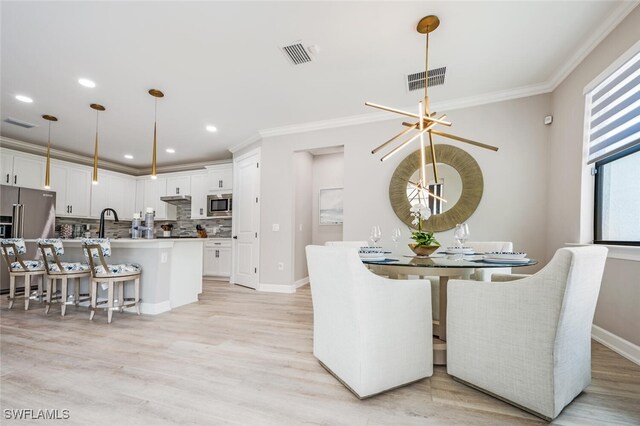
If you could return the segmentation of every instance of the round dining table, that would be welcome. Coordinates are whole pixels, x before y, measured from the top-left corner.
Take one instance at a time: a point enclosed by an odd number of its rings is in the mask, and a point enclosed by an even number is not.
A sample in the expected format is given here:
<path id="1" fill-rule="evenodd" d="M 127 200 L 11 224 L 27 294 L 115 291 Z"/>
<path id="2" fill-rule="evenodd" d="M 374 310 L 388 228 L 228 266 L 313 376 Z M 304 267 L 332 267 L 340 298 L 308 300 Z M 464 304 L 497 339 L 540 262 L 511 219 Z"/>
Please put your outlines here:
<path id="1" fill-rule="evenodd" d="M 535 259 L 525 259 L 521 262 L 498 263 L 494 261 L 486 260 L 482 254 L 476 254 L 471 256 L 455 255 L 409 256 L 386 252 L 384 260 L 368 259 L 361 259 L 373 273 L 387 276 L 393 279 L 406 279 L 410 276 L 427 277 L 439 277 L 439 319 L 433 321 L 433 335 L 442 342 L 434 342 L 434 350 L 443 352 L 434 358 L 434 364 L 446 364 L 446 332 L 447 310 L 447 285 L 450 278 L 470 279 L 472 274 L 478 269 L 493 268 L 514 268 L 534 265 L 538 263 Z"/>

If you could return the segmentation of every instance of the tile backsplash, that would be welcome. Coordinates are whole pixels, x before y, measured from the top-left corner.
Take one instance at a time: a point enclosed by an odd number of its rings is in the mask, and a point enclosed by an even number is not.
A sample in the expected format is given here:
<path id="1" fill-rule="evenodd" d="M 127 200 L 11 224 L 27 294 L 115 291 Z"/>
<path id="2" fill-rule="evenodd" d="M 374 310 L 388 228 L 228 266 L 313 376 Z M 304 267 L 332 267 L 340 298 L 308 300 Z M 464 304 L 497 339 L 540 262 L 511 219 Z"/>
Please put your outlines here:
<path id="1" fill-rule="evenodd" d="M 231 238 L 231 226 L 232 222 L 230 218 L 208 219 L 191 219 L 191 206 L 187 204 L 177 206 L 177 217 L 176 221 L 162 220 L 155 221 L 156 236 L 161 236 L 162 232 L 161 225 L 168 223 L 173 224 L 172 237 L 185 236 L 196 236 L 196 225 L 200 225 L 205 228 L 209 237 L 222 238 Z M 106 221 L 105 230 L 105 236 L 111 238 L 130 238 L 131 220 L 122 220 L 117 223 L 110 221 Z M 56 217 L 56 236 L 58 236 L 60 231 L 60 225 L 66 224 L 73 225 L 78 224 L 88 226 L 92 237 L 97 236 L 98 230 L 99 220 L 95 219 L 87 219 L 60 217 Z"/>

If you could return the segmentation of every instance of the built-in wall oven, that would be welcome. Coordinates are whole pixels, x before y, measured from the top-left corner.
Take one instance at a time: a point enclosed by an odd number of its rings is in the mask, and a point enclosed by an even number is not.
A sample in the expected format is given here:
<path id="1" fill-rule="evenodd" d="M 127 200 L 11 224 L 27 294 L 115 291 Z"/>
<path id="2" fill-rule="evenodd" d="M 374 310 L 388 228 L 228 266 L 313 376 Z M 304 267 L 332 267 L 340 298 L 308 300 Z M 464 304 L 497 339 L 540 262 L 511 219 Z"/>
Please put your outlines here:
<path id="1" fill-rule="evenodd" d="M 207 195 L 207 217 L 232 217 L 232 194 L 217 194 L 213 195 Z"/>

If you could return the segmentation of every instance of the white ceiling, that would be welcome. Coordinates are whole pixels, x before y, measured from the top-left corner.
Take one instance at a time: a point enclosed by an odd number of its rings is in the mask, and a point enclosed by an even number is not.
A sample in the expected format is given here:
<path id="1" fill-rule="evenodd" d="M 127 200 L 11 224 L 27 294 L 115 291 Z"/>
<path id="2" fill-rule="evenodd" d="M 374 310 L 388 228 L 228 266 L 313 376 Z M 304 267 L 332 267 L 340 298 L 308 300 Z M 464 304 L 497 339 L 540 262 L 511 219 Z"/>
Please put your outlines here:
<path id="1" fill-rule="evenodd" d="M 60 118 L 51 131 L 54 148 L 92 156 L 96 114 L 88 105 L 97 101 L 108 109 L 100 117 L 101 158 L 142 168 L 150 165 L 153 128 L 153 98 L 146 93 L 151 87 L 163 90 L 166 96 L 158 104 L 158 165 L 230 158 L 229 147 L 249 139 L 261 130 L 369 113 L 364 100 L 400 107 L 415 104 L 421 94 L 407 92 L 404 85 L 405 74 L 424 70 L 424 38 L 414 31 L 419 18 L 436 13 L 442 24 L 431 36 L 430 68 L 447 66 L 446 84 L 430 91 L 431 98 L 438 101 L 467 99 L 549 83 L 597 37 L 610 30 L 611 22 L 625 7 L 622 2 L 586 1 L 477 2 L 101 2 L 5 2 L 1 3 L 1 119 L 12 117 L 40 125 L 28 130 L 2 122 L 1 135 L 45 146 L 47 137 L 46 122 L 39 117 L 48 113 Z M 321 48 L 313 63 L 292 67 L 278 47 L 298 40 Z M 76 83 L 81 76 L 94 80 L 98 86 L 91 90 Z M 29 96 L 35 100 L 30 105 L 15 100 L 17 93 Z M 216 134 L 205 131 L 205 125 L 214 124 L 219 130 Z M 177 149 L 173 156 L 164 152 L 168 146 Z M 124 160 L 125 152 L 134 155 L 134 160 Z"/>

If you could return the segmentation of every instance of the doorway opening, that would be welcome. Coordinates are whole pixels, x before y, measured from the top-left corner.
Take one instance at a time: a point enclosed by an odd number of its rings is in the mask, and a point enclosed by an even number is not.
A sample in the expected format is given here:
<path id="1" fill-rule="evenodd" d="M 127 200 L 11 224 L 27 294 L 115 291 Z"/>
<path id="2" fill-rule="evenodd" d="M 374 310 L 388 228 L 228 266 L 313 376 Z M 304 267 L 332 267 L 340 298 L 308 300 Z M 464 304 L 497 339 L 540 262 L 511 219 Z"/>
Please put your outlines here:
<path id="1" fill-rule="evenodd" d="M 297 287 L 308 283 L 308 273 L 305 249 L 306 245 L 323 245 L 327 241 L 343 241 L 342 206 L 342 196 L 344 185 L 344 146 L 334 146 L 294 152 L 295 173 L 294 198 L 294 231 L 293 235 L 294 257 L 294 281 Z"/>

